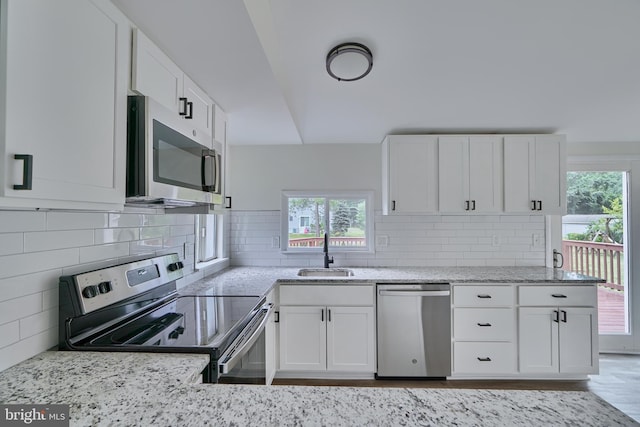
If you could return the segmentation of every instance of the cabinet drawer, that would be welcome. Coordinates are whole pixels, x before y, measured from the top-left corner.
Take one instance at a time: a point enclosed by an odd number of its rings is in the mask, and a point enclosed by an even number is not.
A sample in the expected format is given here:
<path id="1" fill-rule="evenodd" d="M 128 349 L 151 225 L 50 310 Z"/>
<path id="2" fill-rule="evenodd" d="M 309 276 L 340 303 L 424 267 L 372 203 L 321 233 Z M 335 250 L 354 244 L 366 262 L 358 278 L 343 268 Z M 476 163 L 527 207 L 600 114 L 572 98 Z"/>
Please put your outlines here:
<path id="1" fill-rule="evenodd" d="M 520 305 L 527 306 L 596 306 L 597 296 L 597 288 L 595 285 L 585 286 L 573 285 L 575 286 L 519 286 L 519 296 L 518 300 Z"/>
<path id="2" fill-rule="evenodd" d="M 373 285 L 314 285 L 280 285 L 280 305 L 341 305 L 372 306 L 374 303 L 374 289 Z"/>
<path id="3" fill-rule="evenodd" d="M 515 334 L 515 313 L 513 309 L 507 308 L 456 308 L 454 311 L 453 324 L 454 322 L 454 340 L 459 341 L 513 341 Z"/>
<path id="4" fill-rule="evenodd" d="M 514 303 L 514 290 L 513 286 L 507 285 L 503 286 L 495 285 L 455 285 L 453 288 L 453 303 L 457 306 L 485 307 L 506 306 L 512 306 Z"/>
<path id="5" fill-rule="evenodd" d="M 512 343 L 487 343 L 465 342 L 456 342 L 454 345 L 454 358 L 453 373 L 476 374 L 480 375 L 484 374 L 509 373 L 516 373 L 515 345 Z"/>

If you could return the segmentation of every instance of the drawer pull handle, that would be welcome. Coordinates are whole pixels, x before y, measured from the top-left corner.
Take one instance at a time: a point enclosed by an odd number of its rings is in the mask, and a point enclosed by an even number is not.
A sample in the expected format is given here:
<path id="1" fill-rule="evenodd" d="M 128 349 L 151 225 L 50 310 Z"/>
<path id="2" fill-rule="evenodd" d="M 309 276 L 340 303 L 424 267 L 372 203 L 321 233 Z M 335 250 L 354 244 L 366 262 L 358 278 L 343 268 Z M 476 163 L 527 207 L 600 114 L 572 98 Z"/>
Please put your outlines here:
<path id="1" fill-rule="evenodd" d="M 478 361 L 483 362 L 488 362 L 492 361 L 490 357 L 477 357 Z"/>
<path id="2" fill-rule="evenodd" d="M 552 297 L 557 298 L 567 298 L 567 296 L 563 294 L 552 294 Z"/>
<path id="3" fill-rule="evenodd" d="M 490 299 L 492 298 L 491 295 L 485 294 L 481 294 L 477 295 L 478 298 L 485 299 Z"/>
<path id="4" fill-rule="evenodd" d="M 491 323 L 477 323 L 478 326 L 483 327 L 488 327 L 492 326 Z"/>

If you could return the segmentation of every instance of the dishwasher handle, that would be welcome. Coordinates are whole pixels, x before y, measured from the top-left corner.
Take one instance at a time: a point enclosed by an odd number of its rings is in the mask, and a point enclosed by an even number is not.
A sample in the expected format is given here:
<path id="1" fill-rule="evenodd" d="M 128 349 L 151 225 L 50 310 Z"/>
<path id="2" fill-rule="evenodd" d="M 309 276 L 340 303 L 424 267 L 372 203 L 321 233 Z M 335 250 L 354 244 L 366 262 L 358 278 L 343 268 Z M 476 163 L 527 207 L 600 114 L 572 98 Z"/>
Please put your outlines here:
<path id="1" fill-rule="evenodd" d="M 436 290 L 432 291 L 426 290 L 404 289 L 399 289 L 397 290 L 378 290 L 380 296 L 410 296 L 439 297 L 450 296 L 450 290 Z"/>

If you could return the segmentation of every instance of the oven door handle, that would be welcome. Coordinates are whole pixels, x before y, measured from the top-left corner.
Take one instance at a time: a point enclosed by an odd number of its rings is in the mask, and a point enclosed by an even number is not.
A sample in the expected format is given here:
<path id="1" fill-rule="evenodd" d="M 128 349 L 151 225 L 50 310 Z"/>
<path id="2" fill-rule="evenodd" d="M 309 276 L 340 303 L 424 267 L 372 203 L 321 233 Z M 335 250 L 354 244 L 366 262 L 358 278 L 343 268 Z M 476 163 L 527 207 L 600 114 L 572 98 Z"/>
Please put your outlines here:
<path id="1" fill-rule="evenodd" d="M 252 347 L 259 338 L 264 329 L 267 322 L 274 308 L 273 303 L 265 304 L 261 309 L 260 313 L 255 316 L 246 328 L 242 331 L 238 337 L 221 357 L 218 366 L 220 375 L 229 373 L 242 358 Z"/>

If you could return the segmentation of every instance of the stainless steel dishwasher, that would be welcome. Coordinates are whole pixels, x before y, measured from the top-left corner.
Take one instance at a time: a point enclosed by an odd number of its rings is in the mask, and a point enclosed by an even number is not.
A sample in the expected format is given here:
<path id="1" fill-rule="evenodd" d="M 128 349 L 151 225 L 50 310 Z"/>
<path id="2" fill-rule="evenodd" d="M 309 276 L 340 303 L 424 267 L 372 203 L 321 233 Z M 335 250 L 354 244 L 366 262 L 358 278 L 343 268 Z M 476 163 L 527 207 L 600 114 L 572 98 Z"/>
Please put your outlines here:
<path id="1" fill-rule="evenodd" d="M 376 377 L 445 377 L 451 375 L 451 308 L 450 285 L 446 282 L 429 284 L 377 284 L 377 361 L 378 367 Z"/>

